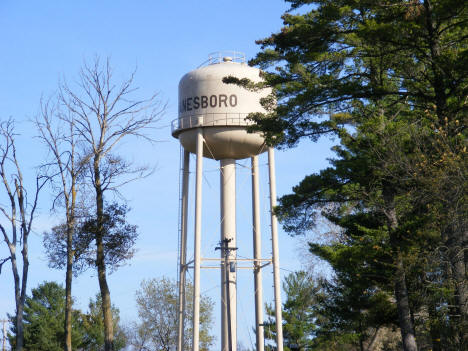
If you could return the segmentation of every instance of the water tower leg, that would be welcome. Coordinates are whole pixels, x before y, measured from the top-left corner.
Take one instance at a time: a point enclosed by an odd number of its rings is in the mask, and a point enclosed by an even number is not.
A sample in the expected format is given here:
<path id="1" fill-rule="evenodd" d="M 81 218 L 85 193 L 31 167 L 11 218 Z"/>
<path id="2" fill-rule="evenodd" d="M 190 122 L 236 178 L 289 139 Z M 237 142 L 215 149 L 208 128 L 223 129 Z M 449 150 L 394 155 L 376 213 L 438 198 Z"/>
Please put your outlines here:
<path id="1" fill-rule="evenodd" d="M 232 263 L 232 267 L 223 265 L 221 270 L 222 276 L 222 334 L 222 351 L 236 350 L 237 340 L 236 331 L 237 327 L 236 308 L 236 268 L 235 264 L 236 250 L 229 250 L 229 259 Z M 236 171 L 234 159 L 224 159 L 220 161 L 221 168 L 220 171 L 221 201 L 221 241 L 228 239 L 228 248 L 236 248 Z M 227 287 L 226 275 L 229 281 Z M 227 290 L 229 290 L 229 296 L 227 296 Z M 231 339 L 231 345 L 228 344 Z"/>
<path id="2" fill-rule="evenodd" d="M 180 256 L 179 279 L 179 291 L 178 314 L 178 336 L 177 351 L 184 351 L 184 338 L 185 316 L 186 303 L 185 302 L 186 274 L 187 236 L 188 199 L 189 177 L 189 169 L 190 153 L 184 149 L 184 155 L 182 184 L 181 215 L 180 221 L 181 225 L 180 230 Z"/>
<path id="3" fill-rule="evenodd" d="M 203 136 L 202 128 L 199 127 L 197 137 L 196 158 L 197 156 L 196 165 L 196 181 L 195 204 L 195 224 L 194 247 L 194 283 L 193 306 L 193 332 L 192 347 L 193 351 L 199 351 L 199 332 L 200 310 L 200 273 L 201 251 L 201 228 L 202 194 L 202 183 L 203 151 Z"/>
<path id="4" fill-rule="evenodd" d="M 261 259 L 261 238 L 260 215 L 259 177 L 258 156 L 251 157 L 252 175 L 252 192 L 253 236 L 254 266 L 254 277 L 255 299 L 255 314 L 256 322 L 255 320 L 256 332 L 256 351 L 264 351 L 264 338 L 263 315 L 263 294 L 262 281 L 261 262 L 256 260 Z"/>
<path id="5" fill-rule="evenodd" d="M 269 178 L 270 184 L 270 201 L 271 223 L 272 249 L 273 263 L 274 285 L 275 311 L 277 351 L 283 351 L 283 339 L 282 316 L 281 291 L 280 278 L 279 252 L 277 228 L 277 218 L 273 211 L 276 204 L 276 187 L 275 168 L 274 149 L 270 147 L 268 150 Z"/>

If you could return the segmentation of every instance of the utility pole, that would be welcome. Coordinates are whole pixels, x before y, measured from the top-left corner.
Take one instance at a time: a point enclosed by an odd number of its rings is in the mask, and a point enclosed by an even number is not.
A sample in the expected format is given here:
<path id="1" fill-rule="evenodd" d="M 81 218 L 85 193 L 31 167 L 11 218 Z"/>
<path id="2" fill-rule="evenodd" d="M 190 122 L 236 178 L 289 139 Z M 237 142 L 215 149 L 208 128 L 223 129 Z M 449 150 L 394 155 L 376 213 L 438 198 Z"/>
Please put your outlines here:
<path id="1" fill-rule="evenodd" d="M 233 238 L 226 238 L 221 241 L 220 246 L 215 248 L 217 250 L 221 250 L 224 260 L 225 281 L 226 287 L 226 292 L 227 300 L 226 298 L 227 310 L 227 320 L 228 348 L 229 351 L 233 351 L 232 338 L 231 314 L 230 291 L 230 285 L 229 272 L 235 271 L 235 262 L 230 262 L 229 257 L 231 251 L 237 250 L 237 247 L 229 247 L 229 242 L 231 242 Z"/>
<path id="2" fill-rule="evenodd" d="M 1 320 L 1 321 L 3 325 L 3 338 L 2 347 L 2 351 L 6 351 L 6 323 L 8 323 L 8 320 L 5 319 Z"/>

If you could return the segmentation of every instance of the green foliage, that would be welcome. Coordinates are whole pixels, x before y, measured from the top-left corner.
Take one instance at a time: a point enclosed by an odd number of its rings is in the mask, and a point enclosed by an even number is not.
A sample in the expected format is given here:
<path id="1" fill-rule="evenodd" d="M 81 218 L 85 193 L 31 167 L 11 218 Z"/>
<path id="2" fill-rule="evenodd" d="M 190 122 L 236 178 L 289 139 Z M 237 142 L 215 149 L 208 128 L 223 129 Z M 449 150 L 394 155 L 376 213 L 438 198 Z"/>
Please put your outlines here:
<path id="1" fill-rule="evenodd" d="M 105 339 L 104 338 L 104 323 L 102 315 L 102 300 L 100 294 L 96 294 L 95 300 L 91 299 L 88 306 L 89 310 L 88 313 L 82 316 L 82 326 L 85 331 L 83 342 L 86 351 L 99 351 L 104 350 Z M 114 330 L 114 349 L 117 351 L 123 349 L 126 345 L 127 342 L 125 334 L 119 323 L 120 319 L 119 314 L 119 310 L 114 306 L 111 307 Z"/>
<path id="2" fill-rule="evenodd" d="M 281 31 L 259 41 L 262 51 L 250 62 L 266 70 L 264 75 L 267 85 L 273 88 L 279 106 L 266 116 L 254 115 L 260 128 L 266 132 L 269 141 L 286 145 L 294 145 L 302 136 L 314 139 L 327 131 L 337 131 L 340 125 L 350 121 L 350 113 L 365 106 L 386 98 L 405 103 L 413 109 L 424 109 L 431 106 L 436 106 L 439 123 L 446 117 L 453 122 L 457 116 L 466 116 L 466 104 L 468 68 L 465 63 L 468 56 L 466 19 L 468 10 L 463 2 L 454 0 L 424 1 L 411 1 L 389 0 L 383 2 L 369 1 L 341 0 L 297 1 L 289 1 L 294 10 L 283 15 L 284 26 Z M 301 7 L 306 12 L 300 13 Z"/>
<path id="3" fill-rule="evenodd" d="M 123 204 L 114 203 L 106 204 L 103 219 L 103 242 L 105 253 L 105 262 L 111 272 L 123 264 L 133 256 L 134 252 L 133 246 L 138 236 L 137 227 L 126 222 L 126 218 L 129 208 Z M 74 258 L 73 262 L 74 274 L 77 275 L 87 269 L 95 266 L 96 254 L 92 244 L 95 239 L 97 231 L 97 219 L 88 214 L 76 222 L 76 232 L 73 238 L 73 248 Z M 61 269 L 65 267 L 67 262 L 66 237 L 66 224 L 61 224 L 54 227 L 48 232 L 44 233 L 44 237 L 43 241 L 51 268 Z"/>
<path id="4" fill-rule="evenodd" d="M 313 337 L 315 336 L 317 313 L 316 306 L 320 289 L 320 285 L 315 282 L 307 273 L 301 271 L 290 273 L 284 280 L 283 285 L 283 289 L 286 295 L 286 300 L 283 304 L 283 328 L 284 350 L 309 350 L 313 342 Z M 266 309 L 268 318 L 265 324 L 265 339 L 275 343 L 276 333 L 275 311 L 273 307 L 267 304 Z M 268 349 L 276 349 L 272 346 L 268 346 Z"/>
<path id="5" fill-rule="evenodd" d="M 133 256 L 134 252 L 133 246 L 138 236 L 137 227 L 126 222 L 126 216 L 129 210 L 127 206 L 123 204 L 114 203 L 106 204 L 102 220 L 102 236 L 105 264 L 111 271 L 116 269 L 122 264 Z M 97 218 L 89 218 L 84 221 L 79 229 L 78 238 L 79 243 L 77 247 L 90 247 L 91 242 L 95 239 L 99 232 L 99 222 Z M 90 252 L 86 258 L 90 266 L 94 265 L 96 260 L 94 252 Z"/>
<path id="6" fill-rule="evenodd" d="M 66 267 L 67 259 L 67 223 L 63 223 L 53 227 L 49 231 L 44 232 L 43 243 L 48 260 L 49 268 L 62 269 Z M 73 236 L 72 240 L 73 262 L 73 275 L 77 276 L 89 267 L 90 244 L 89 240 L 85 240 L 76 233 Z M 77 224 L 75 231 L 79 226 Z"/>
<path id="7" fill-rule="evenodd" d="M 323 287 L 331 298 L 322 304 L 326 322 L 318 324 L 317 337 L 354 343 L 362 350 L 371 330 L 396 323 L 393 290 L 397 281 L 405 281 L 411 311 L 418 316 L 414 321 L 420 347 L 436 348 L 439 341 L 448 347 L 465 348 L 468 344 L 468 286 L 465 266 L 459 263 L 468 244 L 466 240 L 468 209 L 467 115 L 468 73 L 468 8 L 464 2 L 452 0 L 420 1 L 290 0 L 291 10 L 283 16 L 284 26 L 281 31 L 259 41 L 262 51 L 250 62 L 264 69 L 265 82 L 257 86 L 270 86 L 278 103 L 276 109 L 265 99 L 267 113 L 250 115 L 270 143 L 285 147 L 294 145 L 303 137 L 314 139 L 331 132 L 339 141 L 329 168 L 308 176 L 293 190 L 293 194 L 282 197 L 277 212 L 287 231 L 294 235 L 318 229 L 318 218 L 324 217 L 340 228 L 333 241 L 311 243 L 311 252 L 331 265 L 336 276 Z M 248 83 L 229 77 L 224 81 L 252 88 Z M 446 305 L 456 305 L 457 312 L 447 312 Z M 407 325 L 404 332 L 411 333 L 411 327 Z M 462 316 L 456 323 L 454 313 Z"/>
<path id="8" fill-rule="evenodd" d="M 61 286 L 54 282 L 44 282 L 36 288 L 32 289 L 32 296 L 28 296 L 25 301 L 24 318 L 24 350 L 39 351 L 61 351 L 64 347 L 64 322 L 65 300 L 65 291 Z M 81 325 L 81 313 L 75 309 L 72 313 L 72 344 L 74 349 L 80 349 L 83 345 L 83 341 L 84 331 Z M 10 344 L 13 349 L 15 346 L 15 340 L 14 335 L 10 335 Z M 13 327 L 13 334 L 17 333 Z M 13 322 L 12 317 L 9 319 Z"/>
<path id="9" fill-rule="evenodd" d="M 63 351 L 65 344 L 64 333 L 65 299 L 65 288 L 54 282 L 45 282 L 32 290 L 31 296 L 26 297 L 24 316 L 24 351 Z M 90 300 L 88 313 L 83 313 L 79 310 L 72 310 L 72 346 L 74 350 L 99 351 L 103 350 L 104 344 L 104 328 L 102 317 L 100 297 L 96 296 L 96 300 Z M 119 324 L 119 310 L 113 307 L 114 327 L 116 331 L 115 350 L 122 350 L 126 344 L 126 338 Z M 12 324 L 12 333 L 9 337 L 11 348 L 15 348 L 15 332 L 13 316 L 9 316 Z"/>
<path id="10" fill-rule="evenodd" d="M 289 195 L 281 199 L 278 213 L 285 222 L 287 230 L 296 233 L 315 228 L 316 218 L 320 214 L 341 228 L 335 241 L 324 244 L 311 243 L 310 252 L 328 262 L 334 270 L 335 280 L 325 285 L 329 301 L 324 301 L 323 315 L 327 316 L 327 322 L 320 325 L 319 338 L 327 340 L 336 340 L 348 335 L 348 342 L 354 338 L 355 347 L 366 342 L 374 330 L 384 326 L 398 325 L 393 298 L 394 281 L 396 274 L 397 258 L 403 254 L 412 310 L 419 311 L 425 306 L 436 303 L 433 297 L 440 297 L 448 282 L 440 279 L 440 259 L 432 255 L 441 241 L 440 231 L 433 230 L 433 218 L 425 209 L 427 197 L 422 197 L 420 183 L 416 177 L 410 177 L 405 168 L 411 165 L 410 159 L 419 157 L 416 152 L 409 153 L 406 147 L 411 136 L 416 134 L 397 118 L 388 121 L 379 116 L 357 126 L 352 135 L 342 130 L 341 146 L 334 147 L 338 157 L 330 161 L 333 166 L 317 174 L 309 176 Z M 427 328 L 421 327 L 420 344 L 427 344 Z M 440 322 L 447 319 L 447 315 L 440 314 L 431 318 Z M 392 212 L 397 225 L 392 227 Z M 432 296 L 426 293 L 430 287 Z M 447 337 L 452 333 L 447 331 Z"/>

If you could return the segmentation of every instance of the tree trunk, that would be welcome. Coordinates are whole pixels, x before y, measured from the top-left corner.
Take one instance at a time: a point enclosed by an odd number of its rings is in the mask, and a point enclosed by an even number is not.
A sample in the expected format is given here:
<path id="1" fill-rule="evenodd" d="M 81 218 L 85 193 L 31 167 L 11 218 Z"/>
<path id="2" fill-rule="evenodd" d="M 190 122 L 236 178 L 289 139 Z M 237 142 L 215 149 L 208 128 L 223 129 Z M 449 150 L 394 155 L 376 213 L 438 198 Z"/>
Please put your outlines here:
<path id="1" fill-rule="evenodd" d="M 466 349 L 468 348 L 468 228 L 466 228 L 466 218 L 463 218 L 463 225 L 462 229 L 463 235 L 462 246 L 463 260 L 462 271 L 463 277 L 461 281 L 462 283 L 460 288 L 458 292 L 460 297 L 459 305 L 461 310 L 461 335 L 463 342 L 462 346 Z"/>
<path id="2" fill-rule="evenodd" d="M 97 247 L 97 261 L 98 277 L 102 301 L 102 309 L 104 322 L 105 342 L 105 351 L 114 351 L 113 342 L 113 324 L 111 306 L 110 292 L 107 284 L 106 273 L 106 269 L 104 259 L 104 252 L 103 248 L 102 237 L 96 239 Z"/>
<path id="3" fill-rule="evenodd" d="M 65 296 L 66 294 L 65 309 L 65 351 L 72 351 L 72 290 L 73 268 L 73 264 L 75 252 L 73 246 L 73 237 L 75 234 L 75 210 L 77 193 L 76 190 L 76 175 L 74 165 L 74 152 L 72 152 L 72 156 L 71 163 L 72 161 L 71 184 L 71 200 L 68 196 L 66 199 L 67 217 L 67 255 L 66 278 Z M 63 185 L 66 190 L 66 183 L 64 180 Z"/>
<path id="4" fill-rule="evenodd" d="M 360 316 L 359 323 L 359 343 L 360 351 L 364 351 L 364 342 L 363 338 L 362 321 Z"/>
<path id="5" fill-rule="evenodd" d="M 15 290 L 15 301 L 16 313 L 15 318 L 16 336 L 15 340 L 16 344 L 16 351 L 22 351 L 23 347 L 24 339 L 23 324 L 23 309 L 21 305 L 20 286 L 20 282 L 17 265 L 16 255 L 15 251 L 17 247 L 10 247 L 11 256 L 12 270 L 14 280 Z"/>
<path id="6" fill-rule="evenodd" d="M 114 347 L 113 322 L 112 317 L 110 293 L 107 282 L 106 274 L 105 257 L 103 241 L 104 231 L 104 202 L 103 193 L 100 175 L 99 162 L 99 157 L 96 157 L 94 161 L 94 170 L 96 198 L 96 218 L 97 222 L 96 245 L 97 250 L 96 257 L 96 264 L 98 272 L 98 277 L 102 302 L 102 308 L 104 325 L 105 341 L 105 351 L 113 351 Z"/>
<path id="7" fill-rule="evenodd" d="M 398 250 L 396 266 L 397 266 L 395 274 L 395 293 L 397 304 L 397 309 L 399 318 L 399 322 L 402 338 L 404 351 L 417 351 L 418 349 L 415 336 L 413 323 L 412 322 L 407 288 L 406 283 L 406 279 L 403 260 L 400 251 Z"/>
<path id="8" fill-rule="evenodd" d="M 430 333 L 431 339 L 432 351 L 442 351 L 441 346 L 441 333 L 438 324 L 438 317 L 435 303 L 431 301 L 428 306 L 429 322 Z"/>
<path id="9" fill-rule="evenodd" d="M 21 303 L 17 304 L 16 313 L 16 351 L 23 351 L 24 339 L 23 317 L 23 310 L 24 310 L 23 306 Z"/>
<path id="10" fill-rule="evenodd" d="M 408 293 L 406 282 L 406 277 L 403 258 L 400 247 L 398 238 L 395 238 L 395 232 L 398 227 L 398 220 L 394 202 L 394 194 L 392 188 L 392 184 L 384 184 L 383 191 L 383 195 L 385 203 L 385 212 L 390 230 L 390 241 L 396 254 L 395 265 L 396 263 L 395 280 L 395 294 L 400 327 L 402 338 L 404 351 L 418 351 L 414 329 L 414 325 L 412 319 Z"/>
<path id="11" fill-rule="evenodd" d="M 468 346 L 468 285 L 465 261 L 465 257 L 467 246 L 462 234 L 455 229 L 451 228 L 449 231 L 449 238 L 447 245 L 449 248 L 449 258 L 451 266 L 452 276 L 455 286 L 455 294 L 454 298 L 456 307 L 456 316 L 452 316 L 452 318 L 456 319 L 460 318 L 458 323 L 454 323 L 457 327 L 457 333 L 459 348 L 464 351 Z"/>
<path id="12" fill-rule="evenodd" d="M 21 283 L 21 287 L 19 303 L 17 307 L 17 317 L 17 351 L 23 350 L 24 344 L 24 336 L 23 317 L 24 307 L 26 296 L 26 292 L 28 273 L 29 268 L 28 249 L 28 237 L 27 232 L 23 231 L 23 246 L 22 253 L 23 265 Z"/>
<path id="13" fill-rule="evenodd" d="M 72 223 L 67 223 L 67 261 L 66 270 L 65 305 L 65 319 L 64 323 L 65 335 L 65 351 L 72 351 L 72 298 L 71 293 L 72 289 L 73 267 L 73 260 L 74 256 L 73 247 L 73 227 Z"/>

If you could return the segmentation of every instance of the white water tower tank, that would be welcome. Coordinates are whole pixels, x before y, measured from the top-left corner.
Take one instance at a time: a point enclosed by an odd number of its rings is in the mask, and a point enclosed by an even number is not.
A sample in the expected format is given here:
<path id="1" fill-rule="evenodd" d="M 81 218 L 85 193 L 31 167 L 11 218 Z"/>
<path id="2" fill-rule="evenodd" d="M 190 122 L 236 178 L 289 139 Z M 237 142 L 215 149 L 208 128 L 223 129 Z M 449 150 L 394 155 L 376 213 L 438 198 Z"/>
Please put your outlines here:
<path id="1" fill-rule="evenodd" d="M 184 75 L 179 84 L 179 108 L 178 119 L 173 122 L 172 129 L 172 135 L 178 139 L 185 149 L 193 153 L 196 153 L 196 142 L 197 128 L 202 126 L 205 143 L 202 156 L 218 160 L 223 159 L 241 159 L 257 155 L 266 150 L 263 137 L 258 133 L 247 133 L 246 128 L 252 121 L 245 119 L 249 113 L 260 112 L 266 112 L 260 103 L 260 99 L 268 95 L 270 90 L 251 91 L 233 84 L 227 84 L 222 81 L 223 77 L 232 76 L 239 78 L 247 78 L 254 82 L 259 82 L 261 78 L 259 69 L 248 66 L 242 56 L 211 56 L 207 64 Z"/>
<path id="2" fill-rule="evenodd" d="M 261 82 L 261 71 L 246 64 L 244 55 L 232 53 L 211 55 L 206 64 L 184 75 L 179 84 L 179 109 L 178 118 L 172 122 L 172 135 L 179 140 L 184 149 L 181 176 L 182 183 L 180 200 L 179 243 L 179 270 L 178 351 L 184 351 L 186 273 L 189 268 L 193 269 L 193 286 L 192 351 L 199 351 L 200 342 L 200 268 L 219 268 L 221 272 L 221 294 L 220 298 L 221 326 L 221 351 L 237 350 L 237 264 L 246 263 L 251 266 L 239 267 L 252 269 L 254 276 L 256 347 L 257 351 L 264 351 L 262 267 L 273 264 L 277 345 L 277 351 L 283 351 L 282 330 L 279 255 L 276 215 L 273 210 L 276 205 L 276 185 L 273 147 L 266 147 L 264 137 L 259 133 L 248 133 L 247 129 L 253 122 L 246 118 L 250 113 L 267 112 L 260 103 L 261 98 L 266 97 L 272 92 L 269 88 L 253 91 L 231 84 L 223 83 L 223 78 L 231 76 L 241 79 L 246 78 L 254 82 Z M 202 227 L 202 195 L 203 161 L 204 157 L 219 160 L 220 186 L 220 257 L 201 257 Z M 237 160 L 251 157 L 252 191 L 252 217 L 253 257 L 238 259 L 236 252 L 237 248 L 236 209 L 236 168 Z M 268 149 L 268 165 L 270 196 L 270 211 L 272 258 L 263 258 L 261 252 L 260 202 L 258 155 Z M 195 178 L 194 235 L 193 258 L 192 262 L 187 263 L 187 253 L 190 163 L 190 153 L 196 154 Z M 202 263 L 219 262 L 219 266 L 202 266 Z M 209 210 L 212 215 L 217 211 L 210 206 Z"/>

